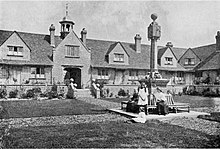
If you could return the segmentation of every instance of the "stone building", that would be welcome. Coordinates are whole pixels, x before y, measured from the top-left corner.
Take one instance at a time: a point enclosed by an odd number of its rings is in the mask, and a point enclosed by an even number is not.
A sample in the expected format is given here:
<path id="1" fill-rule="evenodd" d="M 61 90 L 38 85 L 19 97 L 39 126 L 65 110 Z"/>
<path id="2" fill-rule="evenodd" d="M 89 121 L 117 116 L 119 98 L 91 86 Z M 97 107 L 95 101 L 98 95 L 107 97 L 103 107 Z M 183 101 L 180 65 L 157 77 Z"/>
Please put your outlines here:
<path id="1" fill-rule="evenodd" d="M 74 23 L 66 13 L 65 17 L 59 22 L 61 27 L 59 36 L 55 35 L 55 28 L 53 24 L 49 27 L 48 35 L 43 34 L 29 33 L 13 31 L 0 30 L 0 84 L 44 84 L 46 83 L 51 84 L 54 82 L 64 84 L 64 80 L 67 78 L 73 78 L 77 84 L 77 88 L 86 88 L 90 86 L 92 79 L 103 80 L 110 84 L 118 85 L 125 84 L 138 84 L 138 79 L 142 78 L 148 74 L 150 70 L 150 45 L 142 44 L 141 41 L 141 37 L 138 33 L 134 38 L 134 42 L 130 43 L 115 41 L 88 39 L 86 29 L 81 30 L 80 37 L 74 32 Z M 218 75 L 219 69 L 218 61 L 213 62 L 218 56 L 218 51 L 215 44 L 196 48 L 178 48 L 173 46 L 171 42 L 169 42 L 164 46 L 158 46 L 158 70 L 164 78 L 170 79 L 169 84 L 173 85 L 178 84 L 192 84 L 194 78 L 199 77 L 194 74 L 201 74 L 200 72 L 210 71 L 211 67 L 209 65 L 213 66 L 212 73 Z M 219 45 L 219 35 L 216 35 L 217 45 Z"/>

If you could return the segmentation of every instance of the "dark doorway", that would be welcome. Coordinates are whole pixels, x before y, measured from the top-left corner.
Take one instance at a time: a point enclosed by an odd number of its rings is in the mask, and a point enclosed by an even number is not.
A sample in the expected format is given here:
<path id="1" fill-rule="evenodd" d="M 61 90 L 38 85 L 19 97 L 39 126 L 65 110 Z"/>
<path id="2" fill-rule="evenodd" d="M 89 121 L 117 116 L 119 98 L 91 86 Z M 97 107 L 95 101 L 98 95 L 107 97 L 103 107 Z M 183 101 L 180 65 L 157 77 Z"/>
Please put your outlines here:
<path id="1" fill-rule="evenodd" d="M 81 69 L 77 68 L 65 68 L 66 72 L 67 70 L 68 75 L 68 79 L 73 78 L 74 79 L 74 83 L 78 84 L 77 85 L 77 87 L 75 88 L 80 89 L 81 87 Z"/>

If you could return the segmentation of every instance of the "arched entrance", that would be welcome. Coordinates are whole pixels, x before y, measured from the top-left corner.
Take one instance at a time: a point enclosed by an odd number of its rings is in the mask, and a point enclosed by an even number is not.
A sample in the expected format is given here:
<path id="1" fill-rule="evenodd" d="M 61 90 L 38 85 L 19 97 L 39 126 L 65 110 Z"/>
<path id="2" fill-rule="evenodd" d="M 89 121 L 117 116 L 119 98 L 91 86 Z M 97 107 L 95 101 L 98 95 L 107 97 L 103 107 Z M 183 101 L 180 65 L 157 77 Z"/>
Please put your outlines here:
<path id="1" fill-rule="evenodd" d="M 81 69 L 79 68 L 64 68 L 65 71 L 67 71 L 64 79 L 68 79 L 73 78 L 74 79 L 74 83 L 78 84 L 77 85 L 76 89 L 77 87 L 77 89 L 81 89 Z"/>

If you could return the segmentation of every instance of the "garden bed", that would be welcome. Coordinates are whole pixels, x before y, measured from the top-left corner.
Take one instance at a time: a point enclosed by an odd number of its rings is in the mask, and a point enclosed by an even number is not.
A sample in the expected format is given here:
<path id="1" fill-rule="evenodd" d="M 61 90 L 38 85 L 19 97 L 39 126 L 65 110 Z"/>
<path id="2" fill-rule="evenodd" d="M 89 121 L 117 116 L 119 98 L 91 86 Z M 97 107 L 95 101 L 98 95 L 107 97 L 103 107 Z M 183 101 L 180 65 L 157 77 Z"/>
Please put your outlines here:
<path id="1" fill-rule="evenodd" d="M 126 123 L 122 121 L 116 121 L 107 122 L 75 124 L 69 125 L 47 126 L 36 127 L 14 128 L 10 130 L 10 137 L 8 138 L 9 144 L 6 146 L 9 148 L 92 148 L 144 148 L 148 147 L 159 148 L 166 148 L 170 147 L 179 148 L 189 148 L 216 147 L 220 147 L 219 137 L 213 135 L 209 135 L 205 133 L 198 131 L 182 127 L 161 122 L 157 120 L 151 120 L 144 124 L 132 123 Z"/>
<path id="2" fill-rule="evenodd" d="M 36 100 L 32 100 L 12 101 L 1 101 L 1 105 L 4 107 L 4 111 L 2 115 L 3 117 L 1 118 L 19 118 L 36 117 L 51 116 L 72 115 L 93 114 L 98 114 L 105 113 L 105 109 L 99 106 L 83 102 L 83 101 L 71 99 L 64 99 L 62 100 L 44 100 L 40 101 Z M 95 110 L 95 109 L 99 109 L 100 110 Z"/>

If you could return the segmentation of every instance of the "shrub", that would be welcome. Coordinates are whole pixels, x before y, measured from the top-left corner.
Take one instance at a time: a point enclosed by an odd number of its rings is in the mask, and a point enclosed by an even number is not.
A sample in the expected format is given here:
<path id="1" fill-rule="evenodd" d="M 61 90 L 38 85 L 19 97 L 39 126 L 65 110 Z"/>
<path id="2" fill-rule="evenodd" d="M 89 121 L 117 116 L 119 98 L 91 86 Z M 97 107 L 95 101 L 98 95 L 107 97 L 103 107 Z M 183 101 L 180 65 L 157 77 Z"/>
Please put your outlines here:
<path id="1" fill-rule="evenodd" d="M 18 90 L 16 89 L 17 90 L 10 91 L 9 94 L 9 98 L 16 98 L 18 94 Z"/>
<path id="2" fill-rule="evenodd" d="M 1 88 L 0 91 L 0 100 L 2 98 L 6 98 L 7 96 L 7 92 L 6 88 Z"/>
<path id="3" fill-rule="evenodd" d="M 37 87 L 38 88 L 35 88 L 27 90 L 26 97 L 29 98 L 33 98 L 42 93 L 41 88 Z"/>
<path id="4" fill-rule="evenodd" d="M 121 88 L 118 93 L 118 96 L 127 96 L 127 93 L 125 92 L 126 91 Z"/>

